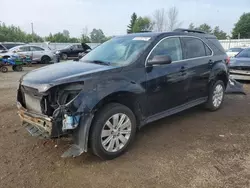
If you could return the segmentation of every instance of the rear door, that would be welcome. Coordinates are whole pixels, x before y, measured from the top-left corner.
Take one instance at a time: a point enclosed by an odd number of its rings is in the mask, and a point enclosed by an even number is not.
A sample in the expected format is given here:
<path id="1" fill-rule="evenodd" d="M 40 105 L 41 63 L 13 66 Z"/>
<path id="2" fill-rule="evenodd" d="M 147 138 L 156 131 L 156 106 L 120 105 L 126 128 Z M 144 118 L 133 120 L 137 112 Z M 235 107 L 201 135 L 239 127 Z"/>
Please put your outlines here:
<path id="1" fill-rule="evenodd" d="M 25 56 L 29 56 L 32 57 L 32 51 L 30 50 L 30 46 L 21 46 L 20 48 L 19 46 L 19 50 L 18 48 L 16 52 L 17 52 L 17 53 Z"/>
<path id="2" fill-rule="evenodd" d="M 188 95 L 188 99 L 189 101 L 208 96 L 207 95 L 207 88 L 209 77 L 211 70 L 211 64 L 213 64 L 212 54 L 212 50 L 207 46 L 202 39 L 196 37 L 186 36 L 181 38 L 183 48 L 184 58 L 186 60 L 187 64 L 186 68 L 187 70 L 188 75 L 188 79 L 187 83 L 189 87 Z"/>
<path id="3" fill-rule="evenodd" d="M 44 54 L 44 49 L 36 46 L 30 46 L 30 51 L 31 49 L 33 59 L 31 60 L 36 61 L 41 61 L 41 59 Z"/>

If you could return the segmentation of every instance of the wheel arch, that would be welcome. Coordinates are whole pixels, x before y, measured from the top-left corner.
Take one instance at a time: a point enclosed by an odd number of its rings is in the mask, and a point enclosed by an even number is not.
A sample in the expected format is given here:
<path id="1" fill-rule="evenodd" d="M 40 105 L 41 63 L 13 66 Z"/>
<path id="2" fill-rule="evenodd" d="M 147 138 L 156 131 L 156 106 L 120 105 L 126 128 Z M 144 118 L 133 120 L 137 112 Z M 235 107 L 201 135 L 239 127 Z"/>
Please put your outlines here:
<path id="1" fill-rule="evenodd" d="M 93 114 L 97 112 L 106 105 L 110 103 L 118 103 L 123 105 L 129 108 L 134 114 L 136 118 L 137 125 L 139 125 L 142 118 L 141 108 L 140 103 L 138 99 L 138 95 L 132 92 L 124 91 L 119 91 L 121 92 L 116 92 L 109 95 L 105 97 L 96 104 L 92 110 Z"/>

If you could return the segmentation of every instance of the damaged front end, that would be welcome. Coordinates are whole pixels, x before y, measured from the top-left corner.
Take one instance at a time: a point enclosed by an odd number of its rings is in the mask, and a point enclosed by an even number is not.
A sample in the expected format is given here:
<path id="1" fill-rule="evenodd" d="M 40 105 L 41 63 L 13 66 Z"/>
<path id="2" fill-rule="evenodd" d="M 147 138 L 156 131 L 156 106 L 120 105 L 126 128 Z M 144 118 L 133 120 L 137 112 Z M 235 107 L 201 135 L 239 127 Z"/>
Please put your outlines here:
<path id="1" fill-rule="evenodd" d="M 43 92 L 39 92 L 39 89 L 29 87 L 21 84 L 18 90 L 17 101 L 18 113 L 22 121 L 23 126 L 25 126 L 29 133 L 33 136 L 47 138 L 57 138 L 62 136 L 71 135 L 73 138 L 74 144 L 68 151 L 63 154 L 63 157 L 73 156 L 77 156 L 87 151 L 88 145 L 88 133 L 90 125 L 92 121 L 93 116 L 90 111 L 87 107 L 85 103 L 83 90 L 84 83 L 74 83 L 57 86 L 51 88 Z"/>

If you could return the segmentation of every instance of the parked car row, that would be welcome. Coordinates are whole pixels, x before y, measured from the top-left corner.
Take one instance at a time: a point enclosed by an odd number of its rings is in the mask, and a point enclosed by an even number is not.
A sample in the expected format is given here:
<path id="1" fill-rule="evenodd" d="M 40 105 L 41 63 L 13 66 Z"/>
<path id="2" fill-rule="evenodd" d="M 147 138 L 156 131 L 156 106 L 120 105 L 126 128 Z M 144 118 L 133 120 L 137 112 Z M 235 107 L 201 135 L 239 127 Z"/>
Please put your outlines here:
<path id="1" fill-rule="evenodd" d="M 240 80 L 250 80 L 250 48 L 246 48 L 239 53 L 233 58 L 230 59 L 230 75 L 233 79 Z"/>
<path id="2" fill-rule="evenodd" d="M 8 58 L 15 54 L 26 55 L 32 57 L 32 61 L 46 64 L 52 62 L 59 62 L 61 58 L 63 60 L 72 59 L 78 59 L 82 57 L 88 53 L 90 50 L 91 52 L 91 47 L 84 43 L 80 44 L 76 44 L 70 45 L 62 49 L 55 51 L 51 50 L 49 47 L 45 48 L 38 46 L 27 44 L 18 45 L 18 43 L 13 43 L 12 46 L 14 47 L 10 48 L 9 49 L 10 45 L 6 45 L 0 44 L 1 54 L 2 58 Z"/>

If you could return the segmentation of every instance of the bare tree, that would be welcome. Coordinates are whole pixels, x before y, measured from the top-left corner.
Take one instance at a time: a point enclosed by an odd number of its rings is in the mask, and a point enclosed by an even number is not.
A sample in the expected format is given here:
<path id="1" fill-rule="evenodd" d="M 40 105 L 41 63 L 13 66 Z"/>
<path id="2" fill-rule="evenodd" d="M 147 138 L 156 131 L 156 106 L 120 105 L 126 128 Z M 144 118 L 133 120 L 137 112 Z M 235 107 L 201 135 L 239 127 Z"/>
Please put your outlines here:
<path id="1" fill-rule="evenodd" d="M 161 32 L 166 30 L 167 24 L 167 13 L 164 8 L 160 9 L 155 10 L 155 12 L 153 14 L 154 29 L 158 32 Z"/>
<path id="2" fill-rule="evenodd" d="M 168 30 L 171 31 L 172 31 L 177 28 L 180 27 L 181 23 L 181 22 L 178 21 L 178 9 L 175 7 L 173 7 L 169 9 L 167 14 L 168 16 Z"/>

